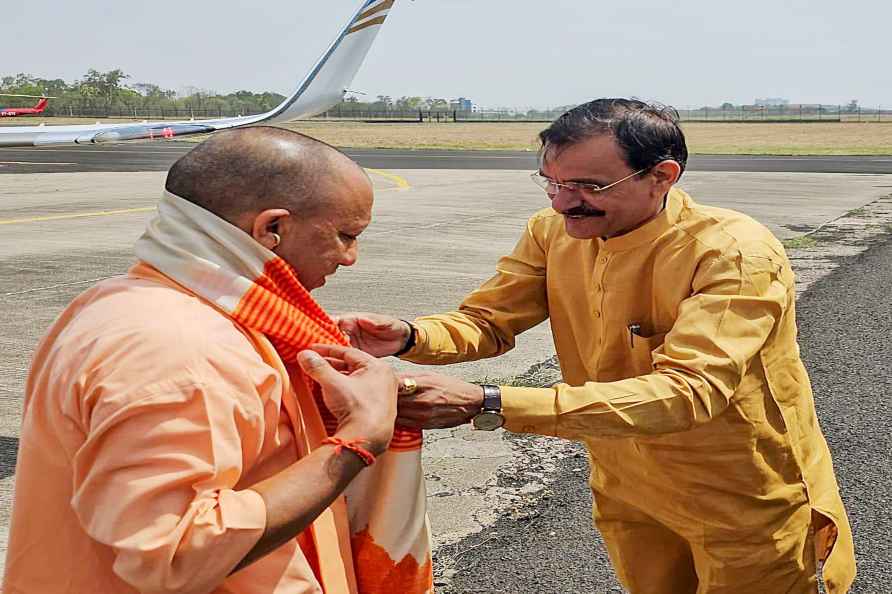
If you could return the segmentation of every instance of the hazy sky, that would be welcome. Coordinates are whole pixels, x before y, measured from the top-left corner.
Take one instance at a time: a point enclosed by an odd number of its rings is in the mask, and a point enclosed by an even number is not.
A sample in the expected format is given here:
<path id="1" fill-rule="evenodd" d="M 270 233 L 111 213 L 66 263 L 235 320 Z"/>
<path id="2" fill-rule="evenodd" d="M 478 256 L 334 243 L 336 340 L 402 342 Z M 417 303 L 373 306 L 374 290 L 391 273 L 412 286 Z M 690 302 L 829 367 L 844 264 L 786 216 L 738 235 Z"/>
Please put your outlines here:
<path id="1" fill-rule="evenodd" d="M 634 96 L 662 101 L 680 107 L 752 102 L 756 97 L 783 97 L 793 102 L 838 104 L 857 99 L 864 107 L 892 106 L 892 1 L 880 0 L 846 3 L 835 0 L 640 1 L 524 0 L 398 0 L 352 86 L 371 95 L 469 97 L 482 106 L 546 107 L 580 102 L 598 96 Z M 248 3 L 231 0 L 150 0 L 145 2 L 85 0 L 3 0 L 0 9 L 0 76 L 22 72 L 48 78 L 77 79 L 92 67 L 103 71 L 118 67 L 133 76 L 129 82 L 151 82 L 177 91 L 188 85 L 224 92 L 241 89 L 289 92 L 361 2 L 357 0 L 270 0 Z"/>

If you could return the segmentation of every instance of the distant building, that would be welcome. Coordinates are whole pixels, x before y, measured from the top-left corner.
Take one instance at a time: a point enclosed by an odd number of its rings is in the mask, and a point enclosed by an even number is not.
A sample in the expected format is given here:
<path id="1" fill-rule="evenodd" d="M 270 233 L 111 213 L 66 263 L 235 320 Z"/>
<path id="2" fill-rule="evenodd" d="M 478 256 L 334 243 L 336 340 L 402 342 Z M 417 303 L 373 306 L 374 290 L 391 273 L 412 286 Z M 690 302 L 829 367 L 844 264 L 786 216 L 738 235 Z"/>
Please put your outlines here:
<path id="1" fill-rule="evenodd" d="M 789 100 L 782 98 L 758 98 L 754 100 L 754 105 L 760 107 L 785 107 L 789 105 Z"/>
<path id="2" fill-rule="evenodd" d="M 461 111 L 476 111 L 475 107 L 471 99 L 460 97 L 450 102 L 450 109 Z"/>

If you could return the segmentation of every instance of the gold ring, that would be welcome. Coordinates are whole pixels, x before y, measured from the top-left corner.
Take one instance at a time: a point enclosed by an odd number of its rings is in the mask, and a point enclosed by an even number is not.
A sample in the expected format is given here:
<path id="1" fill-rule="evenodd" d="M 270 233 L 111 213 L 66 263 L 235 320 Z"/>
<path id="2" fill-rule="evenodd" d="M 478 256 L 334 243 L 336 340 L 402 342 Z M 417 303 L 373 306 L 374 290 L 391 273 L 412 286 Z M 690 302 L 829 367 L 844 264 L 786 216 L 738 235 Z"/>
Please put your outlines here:
<path id="1" fill-rule="evenodd" d="M 418 385 L 415 379 L 409 378 L 404 378 L 400 380 L 398 392 L 401 395 L 410 395 L 415 393 L 418 389 Z"/>

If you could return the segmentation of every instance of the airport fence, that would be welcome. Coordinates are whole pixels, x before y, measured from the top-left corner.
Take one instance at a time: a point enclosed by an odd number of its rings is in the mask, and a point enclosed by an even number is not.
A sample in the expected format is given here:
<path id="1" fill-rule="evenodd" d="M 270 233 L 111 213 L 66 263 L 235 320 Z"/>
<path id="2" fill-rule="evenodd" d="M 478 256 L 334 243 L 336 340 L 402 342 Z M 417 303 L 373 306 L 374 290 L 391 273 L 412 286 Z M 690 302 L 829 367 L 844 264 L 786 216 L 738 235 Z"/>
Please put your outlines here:
<path id="1" fill-rule="evenodd" d="M 54 106 L 51 101 L 43 115 L 49 117 L 120 118 L 147 119 L 203 119 L 251 115 L 256 112 L 242 112 L 218 108 L 197 109 L 159 106 L 144 108 L 131 107 L 126 105 L 115 104 L 96 106 L 80 106 L 74 105 Z"/>
<path id="2" fill-rule="evenodd" d="M 751 106 L 741 106 L 730 108 L 687 108 L 678 110 L 681 121 L 693 122 L 892 122 L 892 109 L 858 107 L 814 105 L 798 105 L 773 107 Z M 561 115 L 563 111 L 537 111 L 519 112 L 497 111 L 421 110 L 375 110 L 346 108 L 339 106 L 322 114 L 314 119 L 333 120 L 382 121 L 457 122 L 551 122 Z"/>
<path id="3" fill-rule="evenodd" d="M 678 109 L 681 121 L 694 122 L 748 122 L 752 123 L 787 122 L 892 122 L 892 109 L 814 105 L 796 105 L 771 107 L 751 106 L 719 108 L 704 107 Z M 532 111 L 524 112 L 494 111 L 368 109 L 338 106 L 311 119 L 329 121 L 401 122 L 544 122 L 550 122 L 561 115 L 562 111 Z M 51 103 L 44 115 L 51 117 L 117 118 L 150 119 L 202 119 L 252 115 L 257 112 L 242 112 L 217 108 L 202 109 L 166 107 L 136 108 L 123 105 L 53 107 Z"/>
<path id="4" fill-rule="evenodd" d="M 892 109 L 884 109 L 880 106 L 873 108 L 842 106 L 812 105 L 782 105 L 780 106 L 743 106 L 711 108 L 707 107 L 679 109 L 679 115 L 683 121 L 710 122 L 868 122 L 874 121 L 892 122 Z"/>

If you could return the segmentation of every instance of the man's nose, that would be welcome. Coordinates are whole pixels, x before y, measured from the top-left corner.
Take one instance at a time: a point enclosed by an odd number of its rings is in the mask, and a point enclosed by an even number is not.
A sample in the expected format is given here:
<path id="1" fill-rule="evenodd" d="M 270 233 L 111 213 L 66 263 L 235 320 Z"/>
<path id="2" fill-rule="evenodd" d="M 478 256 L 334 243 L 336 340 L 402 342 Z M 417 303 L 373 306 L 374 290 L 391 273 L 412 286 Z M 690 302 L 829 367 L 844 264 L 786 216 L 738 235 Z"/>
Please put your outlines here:
<path id="1" fill-rule="evenodd" d="M 570 191 L 564 188 L 559 188 L 556 194 L 551 195 L 552 208 L 559 212 L 564 212 L 569 209 L 578 206 L 582 205 L 582 200 L 578 197 L 578 193 Z"/>
<path id="2" fill-rule="evenodd" d="M 342 254 L 340 264 L 344 266 L 351 266 L 357 262 L 358 256 L 358 242 L 354 242 L 350 247 L 346 248 Z"/>

